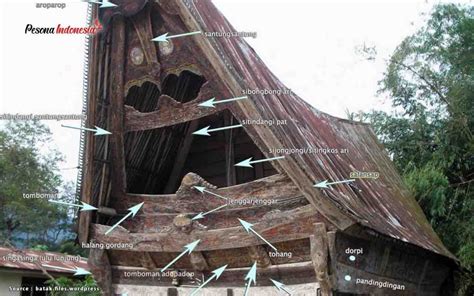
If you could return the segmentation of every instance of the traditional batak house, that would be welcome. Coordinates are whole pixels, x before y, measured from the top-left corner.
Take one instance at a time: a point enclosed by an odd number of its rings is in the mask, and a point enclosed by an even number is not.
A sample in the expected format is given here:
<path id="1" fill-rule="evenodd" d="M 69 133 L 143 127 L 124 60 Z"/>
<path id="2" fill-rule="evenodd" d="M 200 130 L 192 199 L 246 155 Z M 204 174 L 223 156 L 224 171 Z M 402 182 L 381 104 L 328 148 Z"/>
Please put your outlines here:
<path id="1" fill-rule="evenodd" d="M 83 134 L 79 193 L 82 201 L 96 207 L 98 211 L 81 211 L 79 219 L 79 239 L 84 248 L 90 248 L 89 266 L 105 295 L 124 293 L 131 295 L 188 295 L 199 286 L 201 295 L 238 295 L 248 286 L 250 295 L 285 295 L 286 291 L 297 295 L 450 295 L 456 259 L 444 246 L 429 224 L 417 202 L 406 188 L 387 154 L 368 125 L 330 116 L 315 109 L 285 87 L 209 0 L 115 0 L 116 7 L 103 8 L 90 4 L 90 22 L 98 17 L 103 27 L 102 32 L 92 37 L 88 46 L 84 127 L 101 127 L 112 134 L 106 135 Z M 216 102 L 233 98 L 238 99 L 213 104 L 208 102 L 212 97 Z"/>

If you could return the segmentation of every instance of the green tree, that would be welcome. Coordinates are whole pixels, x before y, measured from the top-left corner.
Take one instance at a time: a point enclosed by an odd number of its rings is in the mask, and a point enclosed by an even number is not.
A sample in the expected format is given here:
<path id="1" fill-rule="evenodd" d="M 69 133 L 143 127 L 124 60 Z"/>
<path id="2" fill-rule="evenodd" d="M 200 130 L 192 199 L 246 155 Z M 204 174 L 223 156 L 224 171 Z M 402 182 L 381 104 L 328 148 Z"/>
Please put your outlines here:
<path id="1" fill-rule="evenodd" d="M 49 202 L 43 198 L 25 198 L 24 194 L 60 194 L 62 184 L 57 165 L 62 158 L 58 151 L 54 149 L 50 149 L 51 135 L 47 127 L 37 121 L 12 121 L 7 123 L 0 132 L 0 244 L 8 243 L 20 247 L 29 247 L 35 245 L 51 245 L 56 244 L 61 232 L 69 231 L 71 221 L 68 217 L 67 208 L 58 206 Z"/>
<path id="2" fill-rule="evenodd" d="M 380 82 L 380 91 L 391 99 L 394 109 L 392 113 L 377 111 L 364 114 L 364 120 L 369 121 L 386 148 L 435 229 L 449 249 L 458 256 L 464 269 L 458 295 L 474 295 L 474 189 L 474 140 L 473 136 L 474 122 L 474 11 L 473 7 L 454 5 L 439 5 L 434 8 L 426 25 L 414 34 L 404 39 L 391 56 L 384 78 Z"/>
<path id="3" fill-rule="evenodd" d="M 53 280 L 48 280 L 46 283 L 53 287 L 72 289 L 71 291 L 54 291 L 50 294 L 53 296 L 97 296 L 102 295 L 95 281 L 92 276 L 87 276 L 82 280 L 73 279 L 65 277 L 60 277 Z"/>

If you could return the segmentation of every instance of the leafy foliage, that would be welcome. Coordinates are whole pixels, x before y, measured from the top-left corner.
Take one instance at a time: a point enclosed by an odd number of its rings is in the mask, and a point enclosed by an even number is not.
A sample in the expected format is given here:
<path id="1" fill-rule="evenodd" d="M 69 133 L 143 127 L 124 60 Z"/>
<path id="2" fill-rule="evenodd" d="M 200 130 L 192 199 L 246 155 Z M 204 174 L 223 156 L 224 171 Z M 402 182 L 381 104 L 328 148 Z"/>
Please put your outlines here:
<path id="1" fill-rule="evenodd" d="M 436 231 L 449 249 L 459 257 L 463 268 L 462 282 L 458 292 L 459 295 L 474 295 L 474 216 L 474 140 L 472 132 L 474 128 L 474 8 L 450 4 L 436 6 L 425 26 L 413 35 L 408 37 L 397 47 L 388 64 L 388 68 L 380 85 L 380 93 L 388 95 L 392 101 L 394 111 L 390 114 L 379 111 L 374 111 L 364 114 L 364 120 L 369 121 L 384 145 Z"/>
<path id="2" fill-rule="evenodd" d="M 0 243 L 8 243 L 20 247 L 30 247 L 36 245 L 53 245 L 70 230 L 71 222 L 65 207 L 59 207 L 43 198 L 25 198 L 24 194 L 58 194 L 64 199 L 69 190 L 63 190 L 66 194 L 58 192 L 62 184 L 57 165 L 62 158 L 58 151 L 48 148 L 51 140 L 49 129 L 37 121 L 13 121 L 7 123 L 4 129 L 0 131 L 0 147 L 1 151 L 0 158 Z"/>
<path id="3" fill-rule="evenodd" d="M 48 280 L 46 283 L 52 287 L 64 288 L 69 290 L 64 291 L 60 291 L 60 289 L 56 289 L 59 291 L 52 291 L 51 294 L 53 296 L 97 296 L 101 295 L 100 290 L 99 290 L 95 281 L 92 276 L 87 276 L 82 280 L 73 279 L 65 277 L 56 278 L 55 280 Z"/>

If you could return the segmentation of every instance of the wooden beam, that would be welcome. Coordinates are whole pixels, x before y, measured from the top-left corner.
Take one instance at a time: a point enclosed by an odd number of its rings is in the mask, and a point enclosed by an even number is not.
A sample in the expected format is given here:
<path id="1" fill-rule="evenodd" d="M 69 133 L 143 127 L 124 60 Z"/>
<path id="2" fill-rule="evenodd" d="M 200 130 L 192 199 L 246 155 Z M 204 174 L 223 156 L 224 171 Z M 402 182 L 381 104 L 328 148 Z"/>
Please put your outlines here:
<path id="1" fill-rule="evenodd" d="M 166 186 L 164 192 L 167 193 L 171 193 L 176 191 L 175 189 L 179 181 L 184 166 L 192 144 L 194 138 L 192 134 L 197 128 L 199 123 L 199 119 L 191 121 L 186 129 L 185 135 L 181 142 L 178 152 L 176 156 L 173 168 L 170 175 Z"/>
<path id="2" fill-rule="evenodd" d="M 197 98 L 191 101 L 184 103 L 178 102 L 169 96 L 167 95 L 161 95 L 158 100 L 158 105 L 156 111 L 148 112 L 144 113 L 137 110 L 131 106 L 125 105 L 125 125 L 124 127 L 126 132 L 154 129 L 170 126 L 198 119 L 221 111 L 222 107 L 218 105 L 214 108 L 206 108 L 198 106 L 201 103 L 212 97 L 213 93 L 208 83 L 204 83 Z"/>
<path id="3" fill-rule="evenodd" d="M 236 178 L 234 152 L 234 140 L 233 142 L 234 134 L 234 130 L 230 129 L 225 131 L 225 149 L 226 171 L 226 180 L 227 186 L 231 186 L 236 184 Z M 224 126 L 230 126 L 234 124 L 233 117 L 229 111 L 224 114 Z"/>
<path id="4" fill-rule="evenodd" d="M 425 279 L 428 268 L 428 267 L 430 264 L 430 260 L 426 259 L 424 263 L 424 264 L 423 268 L 422 273 L 418 282 L 417 289 L 417 295 L 421 293 L 422 292 L 423 284 L 423 283 Z"/>
<path id="5" fill-rule="evenodd" d="M 139 255 L 139 259 L 142 266 L 147 269 L 152 270 L 156 269 L 157 267 L 157 266 L 154 261 L 149 252 L 140 252 Z"/>
<path id="6" fill-rule="evenodd" d="M 320 285 L 321 292 L 321 296 L 332 296 L 332 291 L 331 282 L 329 277 L 328 266 L 328 251 L 329 251 L 327 234 L 326 227 L 324 223 L 315 223 L 314 226 L 314 234 L 310 238 L 311 252 L 311 256 L 315 271 L 317 281 Z"/>
<path id="7" fill-rule="evenodd" d="M 112 274 L 110 262 L 106 251 L 102 249 L 90 249 L 89 254 L 88 261 L 88 265 L 90 268 L 90 270 L 93 274 L 96 281 L 98 285 L 102 291 L 102 295 L 109 296 L 113 296 L 112 281 Z"/>
<path id="8" fill-rule="evenodd" d="M 207 262 L 205 258 L 202 253 L 203 252 L 195 251 L 197 252 L 192 252 L 190 255 L 190 261 L 192 266 L 194 270 L 202 271 L 207 270 L 209 270 L 209 267 Z"/>
<path id="9" fill-rule="evenodd" d="M 328 243 L 329 255 L 329 259 L 330 265 L 327 267 L 329 268 L 328 273 L 331 281 L 331 285 L 334 287 L 336 282 L 336 278 L 335 276 L 337 272 L 336 270 L 337 258 L 336 237 L 336 231 L 331 231 L 327 232 Z"/>
<path id="10" fill-rule="evenodd" d="M 389 261 L 391 249 L 391 247 L 390 245 L 386 245 L 384 249 L 382 259 L 381 258 L 381 263 L 378 269 L 378 273 L 381 275 L 384 275 Z"/>
<path id="11" fill-rule="evenodd" d="M 184 245 L 199 238 L 201 240 L 195 251 L 205 251 L 238 248 L 259 245 L 263 242 L 254 235 L 248 234 L 235 218 L 234 227 L 208 230 L 194 229 L 188 233 L 181 233 L 178 235 L 171 235 L 165 232 L 159 233 L 130 233 L 119 227 L 115 230 L 107 235 L 104 234 L 111 226 L 92 224 L 91 238 L 98 242 L 105 243 L 132 243 L 135 251 L 162 252 L 179 252 Z M 310 204 L 309 205 L 282 213 L 276 213 L 271 217 L 258 221 L 248 221 L 255 224 L 253 229 L 270 242 L 275 243 L 299 239 L 307 238 L 314 234 L 313 223 L 321 222 L 321 216 L 316 213 Z"/>
<path id="12" fill-rule="evenodd" d="M 264 163 L 263 162 L 259 163 L 253 164 L 255 172 L 255 176 L 257 179 L 265 177 L 264 176 Z M 254 160 L 257 160 L 265 157 L 261 152 L 260 150 L 256 149 L 253 153 L 252 157 L 253 157 Z"/>
<path id="13" fill-rule="evenodd" d="M 314 269 L 309 261 L 302 263 L 296 263 L 273 266 L 266 268 L 258 269 L 258 277 L 255 286 L 272 286 L 273 284 L 270 280 L 270 278 L 280 281 L 288 285 L 302 284 L 307 283 L 314 282 Z M 112 266 L 114 284 L 154 286 L 171 286 L 171 277 L 155 277 L 151 278 L 143 277 L 132 277 L 124 275 L 126 272 L 135 271 L 147 271 L 143 268 L 120 266 Z M 235 286 L 243 280 L 248 272 L 248 268 L 227 268 L 218 281 L 211 281 L 207 286 L 220 287 L 231 287 Z M 178 278 L 182 286 L 189 285 L 195 285 L 194 279 L 208 278 L 211 275 L 209 271 L 204 272 L 194 271 L 194 278 L 182 277 Z"/>
<path id="14" fill-rule="evenodd" d="M 154 38 L 152 27 L 150 11 L 150 7 L 146 7 L 142 12 L 131 17 L 132 23 L 135 30 L 134 31 L 137 36 L 141 46 L 143 49 L 144 56 L 146 61 L 149 66 L 159 67 L 158 57 L 157 52 L 157 47 L 155 42 L 150 42 L 151 39 Z"/>
<path id="15" fill-rule="evenodd" d="M 111 152 L 110 154 L 112 183 L 112 196 L 119 199 L 125 193 L 126 189 L 125 157 L 123 132 L 124 118 L 123 107 L 124 109 L 124 85 L 125 47 L 125 20 L 121 17 L 116 17 L 113 19 L 111 47 L 112 52 L 111 57 L 111 63 L 110 74 L 111 76 L 110 91 L 109 125 L 108 129 L 112 134 L 108 136 Z"/>
<path id="16" fill-rule="evenodd" d="M 263 246 L 259 245 L 254 245 L 256 246 L 252 246 L 248 247 L 248 251 L 252 261 L 257 261 L 259 267 L 268 268 L 272 263 L 268 253 L 267 252 Z"/>
<path id="17" fill-rule="evenodd" d="M 216 189 L 209 189 L 214 193 L 237 200 L 243 199 L 251 197 L 255 199 L 263 199 L 261 200 L 271 199 L 278 202 L 302 196 L 300 192 L 286 176 L 282 175 L 274 175 L 258 180 L 233 186 Z M 125 210 L 133 204 L 144 202 L 150 207 L 155 206 L 159 207 L 163 210 L 160 212 L 177 213 L 185 212 L 189 210 L 192 212 L 198 210 L 193 204 L 197 196 L 203 195 L 196 190 L 188 199 L 179 198 L 174 194 L 159 195 L 141 194 L 137 194 L 127 193 L 121 203 L 121 207 L 116 210 Z M 210 208 L 214 206 L 216 202 L 222 202 L 217 198 L 212 198 L 211 196 L 205 195 L 209 197 L 206 202 Z M 248 204 L 246 207 L 250 207 Z M 202 204 L 199 200 L 198 202 Z"/>

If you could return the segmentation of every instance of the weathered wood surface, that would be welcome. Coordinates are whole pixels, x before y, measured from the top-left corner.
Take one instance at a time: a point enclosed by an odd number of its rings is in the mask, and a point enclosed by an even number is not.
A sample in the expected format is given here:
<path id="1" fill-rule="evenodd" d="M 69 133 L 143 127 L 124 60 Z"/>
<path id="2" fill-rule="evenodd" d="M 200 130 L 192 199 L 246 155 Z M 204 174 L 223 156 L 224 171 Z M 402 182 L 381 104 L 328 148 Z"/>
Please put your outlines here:
<path id="1" fill-rule="evenodd" d="M 197 251 L 190 254 L 189 253 L 190 258 L 190 262 L 193 270 L 203 271 L 204 270 L 209 270 L 209 267 L 205 258 L 202 253 L 202 252 Z"/>
<path id="2" fill-rule="evenodd" d="M 237 224 L 236 218 L 252 221 L 256 221 L 269 218 L 276 214 L 302 207 L 307 205 L 307 201 L 303 196 L 269 205 L 257 205 L 253 206 L 247 205 L 229 205 L 211 213 L 205 215 L 204 218 L 197 220 L 200 225 L 194 224 L 190 224 L 191 228 L 199 228 L 202 226 L 209 230 L 230 227 Z M 148 211 L 138 214 L 134 218 L 123 223 L 123 226 L 131 232 L 145 232 L 149 233 L 167 231 L 168 226 L 171 226 L 176 216 L 176 213 L 159 213 Z M 191 219 L 199 213 L 205 211 L 182 212 L 178 215 Z M 314 212 L 316 220 L 325 220 L 319 213 Z M 206 203 L 207 199 L 200 199 L 202 203 Z M 225 202 L 219 205 L 225 205 Z M 154 207 L 159 209 L 159 206 Z M 115 218 L 118 219 L 120 215 Z"/>
<path id="3" fill-rule="evenodd" d="M 197 128 L 199 123 L 198 119 L 190 121 L 186 129 L 185 135 L 184 139 L 182 139 L 180 144 L 178 153 L 176 157 L 176 161 L 170 174 L 169 179 L 164 191 L 165 193 L 169 193 L 174 192 L 176 187 L 179 183 L 179 178 L 190 150 L 194 138 L 192 134 Z"/>
<path id="4" fill-rule="evenodd" d="M 150 6 L 145 6 L 145 8 L 137 14 L 130 18 L 132 26 L 129 27 L 127 31 L 127 46 L 126 51 L 128 55 L 125 66 L 125 79 L 124 94 L 128 93 L 129 89 L 133 86 L 140 86 L 144 81 L 149 81 L 158 85 L 161 83 L 160 79 L 161 65 L 158 60 L 155 42 L 150 42 L 151 39 L 155 37 L 152 28 L 151 16 L 150 14 L 151 10 Z M 134 64 L 132 53 L 142 56 L 141 63 L 138 63 L 137 57 Z"/>
<path id="5" fill-rule="evenodd" d="M 354 292 L 380 296 L 401 296 L 399 295 L 408 296 L 435 296 L 440 295 L 439 283 L 434 285 L 423 285 L 420 293 L 417 293 L 417 284 L 405 281 L 403 281 L 366 272 L 351 266 L 340 263 L 338 263 L 338 272 L 336 281 L 338 289 L 338 291 L 348 293 L 354 293 Z M 391 288 L 378 287 L 377 285 L 370 285 L 357 283 L 358 278 L 360 280 L 364 279 L 376 281 L 382 283 L 386 282 L 399 285 L 404 285 L 404 290 L 395 290 Z M 344 278 L 346 275 L 350 275 L 351 279 L 349 282 Z"/>
<path id="6" fill-rule="evenodd" d="M 113 296 L 112 283 L 112 272 L 111 267 L 107 253 L 107 251 L 100 249 L 91 249 L 89 253 L 88 261 L 88 265 L 90 269 L 90 271 L 94 274 L 94 278 L 97 282 L 102 292 L 102 295 L 109 296 Z"/>
<path id="7" fill-rule="evenodd" d="M 440 288 L 449 273 L 449 266 L 443 263 L 443 257 L 431 253 L 418 247 L 391 242 L 380 238 L 365 239 L 360 235 L 356 237 L 341 233 L 337 233 L 336 238 L 336 284 L 342 292 L 358 291 L 360 293 L 372 293 L 376 295 L 440 295 Z M 406 291 L 392 291 L 388 288 L 380 288 L 371 285 L 355 284 L 357 278 L 371 280 L 369 279 L 396 284 L 405 285 Z M 345 251 L 349 249 L 362 249 L 363 254 L 352 254 Z M 343 278 L 347 275 L 352 276 L 349 282 Z M 351 255 L 355 256 L 355 262 L 348 259 Z"/>
<path id="8" fill-rule="evenodd" d="M 124 119 L 124 85 L 125 47 L 125 20 L 121 17 L 117 17 L 113 22 L 111 54 L 111 66 L 110 73 L 111 77 L 110 90 L 109 126 L 109 130 L 112 134 L 107 137 L 109 137 L 111 153 L 110 154 L 110 163 L 112 180 L 112 196 L 119 199 L 125 192 L 126 181 L 125 164 L 123 129 Z"/>
<path id="9" fill-rule="evenodd" d="M 147 269 L 152 270 L 157 268 L 156 264 L 153 260 L 153 259 L 148 252 L 140 252 L 138 255 L 142 266 Z"/>
<path id="10" fill-rule="evenodd" d="M 188 184 L 190 189 L 180 196 L 174 194 L 156 195 L 127 193 L 117 209 L 125 210 L 132 205 L 143 201 L 147 206 L 143 208 L 144 213 L 171 213 L 196 212 L 209 210 L 221 205 L 226 201 L 206 193 L 201 193 L 191 187 L 195 184 Z M 294 198 L 301 197 L 301 193 L 298 190 L 286 176 L 282 175 L 275 175 L 247 183 L 216 189 L 206 186 L 209 191 L 234 200 L 239 200 L 249 198 L 264 200 L 272 199 L 278 201 Z M 197 183 L 194 185 L 205 186 Z"/>
<path id="11" fill-rule="evenodd" d="M 300 284 L 314 282 L 314 269 L 310 262 L 301 263 L 288 265 L 272 266 L 268 268 L 257 268 L 257 279 L 256 286 L 272 286 L 271 278 L 282 282 L 287 285 Z M 139 271 L 146 272 L 146 269 L 121 266 L 113 266 L 112 269 L 114 284 L 152 285 L 155 286 L 171 286 L 171 277 L 152 276 L 146 277 L 128 277 L 123 273 L 128 272 Z M 228 267 L 217 281 L 212 281 L 206 286 L 221 287 L 241 287 L 244 279 L 249 269 L 243 268 L 229 269 Z M 180 277 L 179 281 L 181 285 L 196 285 L 196 278 L 202 281 L 202 277 L 207 278 L 212 274 L 209 272 L 192 271 L 195 275 L 190 278 Z M 158 274 L 160 270 L 155 270 Z"/>
<path id="12" fill-rule="evenodd" d="M 272 264 L 269 255 L 264 247 L 260 245 L 256 245 L 258 246 L 252 246 L 248 247 L 248 251 L 250 256 L 253 261 L 257 261 L 258 267 L 266 268 L 270 266 Z"/>
<path id="13" fill-rule="evenodd" d="M 340 229 L 345 229 L 354 224 L 354 220 L 334 205 L 328 198 L 312 187 L 314 180 L 310 180 L 304 171 L 294 157 L 286 157 L 285 161 L 275 161 L 274 165 L 279 172 L 285 171 L 300 190 L 317 210 Z M 253 81 L 244 81 L 238 79 L 239 75 L 227 67 L 225 62 L 207 38 L 192 38 L 197 46 L 202 50 L 223 84 L 227 87 L 232 94 L 237 95 L 241 94 L 243 89 L 251 87 L 258 88 Z M 266 127 L 256 126 L 244 126 L 245 130 L 250 134 L 254 140 L 261 139 L 255 142 L 263 153 L 264 151 L 266 157 L 274 156 L 267 153 L 268 148 L 285 147 L 279 139 L 279 136 L 283 137 L 288 135 L 277 135 L 270 129 Z M 237 119 L 250 118 L 259 113 L 254 103 L 250 100 L 241 100 L 236 102 L 231 109 Z M 192 13 L 185 3 L 179 0 L 173 0 L 174 4 L 177 6 L 183 21 L 189 30 L 200 30 L 200 24 L 193 18 Z M 253 77 L 249 73 L 248 77 Z M 271 85 L 267 87 L 271 90 Z M 243 71 L 247 70 L 244 66 Z"/>
<path id="14" fill-rule="evenodd" d="M 193 230 L 189 233 L 130 233 L 120 226 L 108 235 L 104 234 L 111 226 L 93 224 L 91 228 L 91 237 L 98 242 L 107 243 L 130 243 L 134 244 L 134 250 L 139 251 L 162 252 L 176 252 L 181 250 L 183 246 L 197 239 L 201 240 L 195 251 L 227 249 L 245 247 L 264 244 L 263 242 L 254 235 L 248 234 L 235 218 L 235 226 L 227 228 L 204 231 L 200 230 Z M 271 242 L 280 242 L 299 239 L 308 237 L 314 233 L 313 224 L 319 222 L 326 222 L 318 219 L 316 213 L 310 204 L 294 210 L 281 213 L 276 213 L 267 219 L 259 221 L 248 221 L 255 224 L 253 229 Z"/>
<path id="15" fill-rule="evenodd" d="M 183 103 L 178 102 L 169 96 L 167 95 L 161 95 L 158 100 L 157 110 L 150 112 L 141 112 L 130 106 L 126 105 L 125 108 L 125 131 L 128 132 L 155 129 L 195 120 L 218 112 L 222 110 L 222 107 L 217 105 L 216 108 L 205 108 L 197 106 L 201 103 L 211 98 L 215 93 L 209 88 L 209 84 L 205 83 L 202 87 L 200 92 L 197 98 L 189 102 Z"/>
<path id="16" fill-rule="evenodd" d="M 329 271 L 328 256 L 329 250 L 328 239 L 324 223 L 316 223 L 314 226 L 314 234 L 310 238 L 311 252 L 311 256 L 315 271 L 316 277 L 317 282 L 319 282 L 322 296 L 332 296 L 332 290 L 331 283 L 329 277 Z"/>

